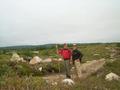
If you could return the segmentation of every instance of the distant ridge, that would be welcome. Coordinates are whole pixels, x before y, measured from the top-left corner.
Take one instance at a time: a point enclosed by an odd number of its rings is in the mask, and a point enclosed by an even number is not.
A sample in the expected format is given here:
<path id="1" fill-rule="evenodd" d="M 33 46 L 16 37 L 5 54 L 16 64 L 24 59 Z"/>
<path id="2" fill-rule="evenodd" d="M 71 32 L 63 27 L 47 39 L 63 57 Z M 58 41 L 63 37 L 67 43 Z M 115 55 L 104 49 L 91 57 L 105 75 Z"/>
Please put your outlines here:
<path id="1" fill-rule="evenodd" d="M 22 49 L 27 48 L 25 49 L 29 48 L 27 49 L 32 48 L 37 48 L 35 47 L 40 48 L 50 48 L 54 46 L 56 44 L 46 44 L 42 45 L 25 45 L 13 46 L 1 47 L 0 48 L 3 49 Z"/>
<path id="2" fill-rule="evenodd" d="M 0 47 L 0 49 L 24 49 L 24 48 L 28 49 L 32 48 L 30 49 L 35 48 L 50 48 L 55 46 L 57 44 L 45 44 L 41 45 L 24 45 L 12 46 Z M 90 45 L 101 44 L 115 44 L 119 43 L 120 45 L 120 42 L 113 42 L 101 43 L 97 42 L 99 43 L 75 43 L 79 45 L 82 44 L 80 45 L 85 45 L 92 44 Z M 74 43 L 69 43 L 67 44 L 72 45 Z M 61 45 L 62 45 L 62 44 L 61 43 Z"/>

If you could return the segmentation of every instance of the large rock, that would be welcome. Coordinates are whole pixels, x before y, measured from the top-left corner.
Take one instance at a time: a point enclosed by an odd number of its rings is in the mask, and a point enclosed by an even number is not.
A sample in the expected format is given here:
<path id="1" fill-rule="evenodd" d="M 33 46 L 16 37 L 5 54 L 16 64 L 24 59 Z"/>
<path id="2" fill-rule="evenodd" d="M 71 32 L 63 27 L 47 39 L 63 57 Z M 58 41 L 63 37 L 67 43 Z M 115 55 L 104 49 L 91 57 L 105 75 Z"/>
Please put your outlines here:
<path id="1" fill-rule="evenodd" d="M 70 85 L 70 86 L 75 84 L 75 82 L 71 79 L 65 79 L 61 82 L 66 85 Z"/>
<path id="2" fill-rule="evenodd" d="M 48 58 L 42 61 L 44 63 L 48 63 L 52 62 L 52 59 L 50 58 Z"/>
<path id="3" fill-rule="evenodd" d="M 20 58 L 20 57 L 17 53 L 13 53 L 12 58 L 9 60 L 14 61 L 16 61 L 17 62 L 22 60 L 22 58 Z"/>
<path id="4" fill-rule="evenodd" d="M 34 57 L 30 60 L 29 64 L 32 64 L 33 65 L 41 62 L 42 60 L 40 57 L 36 56 Z"/>
<path id="5" fill-rule="evenodd" d="M 95 60 L 87 62 L 83 64 L 78 63 L 80 62 L 75 61 L 75 65 L 77 72 L 78 77 L 83 79 L 84 78 L 85 78 L 96 72 L 101 68 L 102 68 L 105 63 L 105 59 L 101 59 L 99 60 Z"/>
<path id="6" fill-rule="evenodd" d="M 107 74 L 105 78 L 107 81 L 118 80 L 119 80 L 120 77 L 116 74 L 114 73 L 110 73 L 108 74 Z"/>

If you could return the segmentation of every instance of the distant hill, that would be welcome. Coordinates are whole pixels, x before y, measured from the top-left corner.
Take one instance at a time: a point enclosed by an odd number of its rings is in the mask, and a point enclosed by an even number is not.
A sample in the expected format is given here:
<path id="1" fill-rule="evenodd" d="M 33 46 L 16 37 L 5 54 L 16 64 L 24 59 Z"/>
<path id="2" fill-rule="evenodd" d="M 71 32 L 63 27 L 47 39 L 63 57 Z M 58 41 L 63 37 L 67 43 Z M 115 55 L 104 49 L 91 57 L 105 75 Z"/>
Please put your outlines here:
<path id="1" fill-rule="evenodd" d="M 36 48 L 34 49 L 39 48 L 50 48 L 55 47 L 56 44 L 45 44 L 43 45 L 27 45 L 15 46 L 1 47 L 0 48 L 1 49 L 33 49 Z M 82 45 L 91 45 L 104 44 L 113 44 L 113 43 L 77 43 L 75 44 Z M 119 44 L 120 46 L 120 42 L 114 42 L 114 45 L 115 44 Z M 73 45 L 71 44 L 73 43 L 69 43 L 69 46 Z"/>
<path id="2" fill-rule="evenodd" d="M 56 44 L 47 44 L 43 45 L 27 45 L 15 46 L 2 47 L 0 47 L 0 49 L 28 49 L 41 48 L 51 48 Z"/>

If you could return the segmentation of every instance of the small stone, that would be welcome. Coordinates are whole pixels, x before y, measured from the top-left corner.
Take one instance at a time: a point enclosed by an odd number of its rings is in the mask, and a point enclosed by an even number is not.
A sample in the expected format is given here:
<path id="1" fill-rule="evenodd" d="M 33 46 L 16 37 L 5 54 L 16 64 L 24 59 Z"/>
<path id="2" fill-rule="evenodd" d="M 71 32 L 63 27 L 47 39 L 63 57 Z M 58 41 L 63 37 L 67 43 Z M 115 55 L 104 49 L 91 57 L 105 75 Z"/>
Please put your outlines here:
<path id="1" fill-rule="evenodd" d="M 52 85 L 55 86 L 59 84 L 57 82 L 53 82 Z"/>
<path id="2" fill-rule="evenodd" d="M 41 66 L 39 69 L 40 73 L 41 72 L 43 68 Z"/>

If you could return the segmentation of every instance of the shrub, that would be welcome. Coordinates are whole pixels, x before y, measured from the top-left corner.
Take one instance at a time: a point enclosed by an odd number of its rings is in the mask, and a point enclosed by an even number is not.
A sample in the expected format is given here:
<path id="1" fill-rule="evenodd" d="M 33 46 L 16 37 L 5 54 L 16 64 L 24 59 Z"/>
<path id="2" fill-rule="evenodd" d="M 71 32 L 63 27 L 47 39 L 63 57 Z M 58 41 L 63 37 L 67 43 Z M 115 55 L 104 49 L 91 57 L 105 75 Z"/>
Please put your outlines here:
<path id="1" fill-rule="evenodd" d="M 120 59 L 117 59 L 117 60 L 111 63 L 111 62 L 106 63 L 105 67 L 106 69 L 109 73 L 112 72 L 116 73 L 116 74 L 120 75 Z"/>

